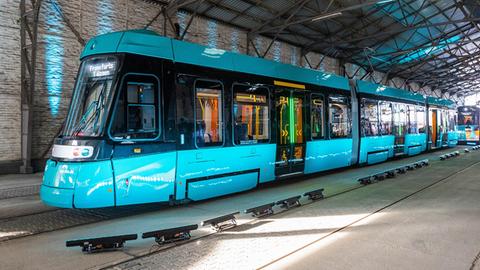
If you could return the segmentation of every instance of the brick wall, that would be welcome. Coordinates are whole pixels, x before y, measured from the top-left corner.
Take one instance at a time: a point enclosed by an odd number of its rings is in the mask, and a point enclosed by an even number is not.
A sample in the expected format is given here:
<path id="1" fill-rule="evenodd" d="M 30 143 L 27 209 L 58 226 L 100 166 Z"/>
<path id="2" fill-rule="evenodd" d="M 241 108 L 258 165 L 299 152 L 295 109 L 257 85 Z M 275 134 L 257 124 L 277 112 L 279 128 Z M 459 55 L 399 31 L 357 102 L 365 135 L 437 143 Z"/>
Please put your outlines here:
<path id="1" fill-rule="evenodd" d="M 17 160 L 21 159 L 21 139 L 20 141 L 21 127 L 20 123 L 21 117 L 21 113 L 20 84 L 21 80 L 20 63 L 20 39 L 19 6 L 19 0 L 2 0 L 0 3 L 0 81 L 0 162 L 7 161 Z"/>

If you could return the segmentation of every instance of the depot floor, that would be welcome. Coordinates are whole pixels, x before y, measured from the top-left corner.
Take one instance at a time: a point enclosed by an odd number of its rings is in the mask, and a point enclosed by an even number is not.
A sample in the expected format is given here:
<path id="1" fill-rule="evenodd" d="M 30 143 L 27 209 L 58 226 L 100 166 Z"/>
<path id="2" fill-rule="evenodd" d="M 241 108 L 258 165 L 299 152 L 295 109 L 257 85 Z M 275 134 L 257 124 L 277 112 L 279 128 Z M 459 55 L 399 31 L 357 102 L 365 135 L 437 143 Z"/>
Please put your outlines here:
<path id="1" fill-rule="evenodd" d="M 124 269 L 253 269 L 257 268 L 280 269 L 480 269 L 479 253 L 480 245 L 480 151 L 473 151 L 445 161 L 439 161 L 437 156 L 452 149 L 361 168 L 353 169 L 299 181 L 293 181 L 223 198 L 176 207 L 164 207 L 156 211 L 0 242 L 0 255 L 1 269 L 84 269 L 101 268 Z M 303 206 L 285 211 L 275 208 L 277 214 L 257 220 L 245 214 L 237 215 L 239 226 L 216 234 L 206 226 L 192 233 L 193 239 L 186 243 L 156 247 L 151 239 L 144 239 L 128 242 L 125 248 L 119 251 L 91 254 L 82 254 L 79 248 L 65 248 L 65 240 L 140 232 L 191 224 L 198 224 L 203 220 L 304 193 L 320 187 L 325 188 L 326 199 L 311 203 L 302 197 Z M 430 165 L 384 181 L 363 187 L 356 182 L 357 178 L 426 158 L 430 159 Z M 0 189 L 3 182 L 0 177 Z"/>

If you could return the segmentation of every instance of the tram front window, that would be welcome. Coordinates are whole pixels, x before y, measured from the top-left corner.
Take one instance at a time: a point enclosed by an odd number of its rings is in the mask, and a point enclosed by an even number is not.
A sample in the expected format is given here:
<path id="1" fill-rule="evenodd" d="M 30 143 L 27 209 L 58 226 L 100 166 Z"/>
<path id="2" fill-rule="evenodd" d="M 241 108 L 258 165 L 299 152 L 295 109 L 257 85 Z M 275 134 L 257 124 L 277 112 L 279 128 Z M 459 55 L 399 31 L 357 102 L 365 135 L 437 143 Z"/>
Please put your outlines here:
<path id="1" fill-rule="evenodd" d="M 104 129 L 107 112 L 107 106 L 110 104 L 113 80 L 118 63 L 117 58 L 110 56 L 108 57 L 99 57 L 91 58 L 83 62 L 80 69 L 79 74 L 74 91 L 74 95 L 72 99 L 72 104 L 68 115 L 65 128 L 63 134 L 65 136 L 94 137 L 102 135 Z"/>

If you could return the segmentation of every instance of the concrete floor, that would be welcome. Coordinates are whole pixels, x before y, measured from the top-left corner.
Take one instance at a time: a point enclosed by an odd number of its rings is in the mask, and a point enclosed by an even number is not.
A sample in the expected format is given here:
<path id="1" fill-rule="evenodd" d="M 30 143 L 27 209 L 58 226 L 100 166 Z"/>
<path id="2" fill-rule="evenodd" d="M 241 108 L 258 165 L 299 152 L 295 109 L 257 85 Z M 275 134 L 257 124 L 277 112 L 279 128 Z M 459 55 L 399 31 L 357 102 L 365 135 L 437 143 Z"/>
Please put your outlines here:
<path id="1" fill-rule="evenodd" d="M 195 223 L 206 219 L 295 195 L 321 187 L 330 195 L 359 187 L 356 181 L 359 177 L 427 157 L 433 159 L 439 156 L 439 152 L 358 169 L 351 169 L 341 172 L 296 182 L 291 180 L 287 183 L 227 197 L 178 207 L 164 207 L 158 211 L 81 226 L 7 241 L 0 242 L 0 253 L 1 269 L 63 269 L 68 265 L 80 269 L 108 267 L 117 264 L 114 269 L 225 269 L 249 269 L 262 267 L 307 269 L 350 268 L 360 269 L 381 268 L 419 268 L 468 269 L 480 249 L 480 182 L 474 179 L 480 172 L 478 165 L 450 177 L 443 182 L 383 210 L 379 210 L 401 198 L 480 160 L 480 151 L 445 161 L 431 161 L 432 165 L 380 183 L 361 188 L 264 219 L 254 220 L 246 215 L 239 216 L 239 223 L 248 223 L 223 233 L 207 236 L 180 246 L 167 249 L 156 254 L 142 257 L 153 249 L 151 239 L 128 242 L 126 248 L 121 251 L 83 255 L 78 248 L 65 248 L 65 240 L 88 237 L 141 232 Z M 194 238 L 211 234 L 211 229 L 204 228 L 193 232 Z M 335 232 L 350 224 L 348 228 Z"/>

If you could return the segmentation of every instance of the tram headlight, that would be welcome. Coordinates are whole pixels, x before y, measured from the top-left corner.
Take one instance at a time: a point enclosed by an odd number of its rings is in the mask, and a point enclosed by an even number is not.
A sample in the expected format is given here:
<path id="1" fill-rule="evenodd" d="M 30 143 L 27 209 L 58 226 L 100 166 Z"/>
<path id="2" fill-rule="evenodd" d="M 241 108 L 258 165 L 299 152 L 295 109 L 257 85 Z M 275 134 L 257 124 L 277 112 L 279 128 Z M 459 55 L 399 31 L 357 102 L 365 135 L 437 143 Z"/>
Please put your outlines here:
<path id="1" fill-rule="evenodd" d="M 71 159 L 77 159 L 90 158 L 93 154 L 93 150 L 94 150 L 93 146 L 83 146 L 63 145 L 54 145 L 52 151 L 52 157 L 58 158 Z"/>

